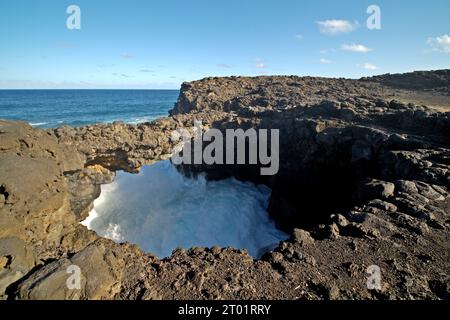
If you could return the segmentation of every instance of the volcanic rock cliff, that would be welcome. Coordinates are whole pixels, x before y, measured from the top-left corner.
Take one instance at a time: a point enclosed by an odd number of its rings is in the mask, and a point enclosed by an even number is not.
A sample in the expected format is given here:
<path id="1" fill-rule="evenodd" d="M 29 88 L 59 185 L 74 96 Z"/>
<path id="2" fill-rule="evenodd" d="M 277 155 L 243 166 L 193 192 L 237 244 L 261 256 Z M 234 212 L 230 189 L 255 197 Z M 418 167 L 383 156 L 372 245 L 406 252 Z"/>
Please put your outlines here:
<path id="1" fill-rule="evenodd" d="M 110 125 L 100 124 L 77 128 L 64 127 L 43 131 L 18 122 L 0 121 L 0 297 L 6 299 L 369 299 L 448 299 L 450 294 L 449 234 L 450 220 L 449 175 L 450 161 L 450 70 L 396 74 L 356 80 L 286 76 L 211 78 L 183 84 L 178 101 L 168 117 L 149 123 L 130 125 L 118 122 Z M 176 249 L 170 258 L 162 260 L 132 244 L 118 244 L 100 237 L 79 223 L 86 218 L 94 200 L 100 194 L 100 184 L 112 182 L 116 169 L 137 172 L 141 166 L 169 157 L 175 144 L 170 134 L 175 129 L 192 127 L 195 121 L 201 121 L 205 128 L 260 128 L 280 130 L 280 171 L 274 176 L 259 176 L 259 166 L 187 165 L 180 167 L 185 173 L 206 172 L 209 179 L 219 179 L 229 176 L 265 184 L 273 189 L 268 210 L 279 226 L 292 235 L 290 240 L 280 243 L 276 249 L 256 261 L 244 251 L 231 248 L 206 248 Z M 67 269 L 72 265 L 80 266 L 82 280 L 80 289 L 69 289 Z M 366 285 L 374 266 L 379 267 L 381 278 L 380 287 L 374 288 Z"/>

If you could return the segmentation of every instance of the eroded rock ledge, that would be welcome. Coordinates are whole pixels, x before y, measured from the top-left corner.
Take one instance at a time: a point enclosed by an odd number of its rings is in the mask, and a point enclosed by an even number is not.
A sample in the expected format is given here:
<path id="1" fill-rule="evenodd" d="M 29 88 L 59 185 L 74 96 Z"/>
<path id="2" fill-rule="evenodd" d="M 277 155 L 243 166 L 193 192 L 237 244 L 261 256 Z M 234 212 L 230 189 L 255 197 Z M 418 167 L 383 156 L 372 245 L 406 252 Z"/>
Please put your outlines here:
<path id="1" fill-rule="evenodd" d="M 0 297 L 6 299 L 358 299 L 448 299 L 450 292 L 449 189 L 450 145 L 450 70 L 442 70 L 353 80 L 300 77 L 214 78 L 183 84 L 179 99 L 169 117 L 150 123 L 131 125 L 120 123 L 73 128 L 65 127 L 44 131 L 19 122 L 0 121 Z M 174 129 L 192 126 L 196 119 L 206 127 L 225 128 L 280 128 L 280 171 L 275 177 L 261 178 L 257 167 L 190 166 L 181 168 L 187 172 L 205 171 L 212 180 L 232 175 L 240 179 L 265 183 L 273 189 L 269 211 L 280 226 L 293 235 L 260 260 L 253 260 L 246 252 L 230 248 L 207 248 L 177 249 L 169 258 L 161 260 L 131 244 L 118 244 L 100 237 L 79 224 L 87 215 L 100 191 L 100 184 L 112 181 L 115 170 L 138 171 L 142 165 L 167 158 L 174 147 L 169 135 Z M 82 272 L 81 290 L 69 290 L 66 285 L 67 266 L 79 265 Z M 366 270 L 371 264 L 381 267 L 382 285 L 381 290 L 368 290 Z"/>

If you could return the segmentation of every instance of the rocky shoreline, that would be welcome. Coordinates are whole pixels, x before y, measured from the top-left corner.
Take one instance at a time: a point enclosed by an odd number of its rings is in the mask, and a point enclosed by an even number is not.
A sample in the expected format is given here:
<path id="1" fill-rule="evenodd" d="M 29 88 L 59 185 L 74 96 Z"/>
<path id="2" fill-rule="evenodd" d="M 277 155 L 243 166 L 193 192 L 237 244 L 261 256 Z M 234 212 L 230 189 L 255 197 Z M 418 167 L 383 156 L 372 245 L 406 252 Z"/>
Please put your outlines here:
<path id="1" fill-rule="evenodd" d="M 36 129 L 24 123 L 0 120 L 0 298 L 7 299 L 450 299 L 450 196 L 450 69 L 352 80 L 286 76 L 211 78 L 183 84 L 178 101 L 169 117 L 138 125 L 119 123 L 94 125 L 78 128 Z M 267 184 L 273 191 L 268 210 L 279 226 L 293 236 L 259 260 L 254 260 L 245 251 L 228 248 L 206 248 L 178 249 L 168 258 L 162 260 L 129 243 L 119 244 L 101 238 L 80 224 L 87 216 L 100 192 L 100 184 L 112 182 L 116 169 L 138 173 L 140 166 L 170 157 L 174 143 L 169 136 L 174 129 L 193 127 L 194 121 L 201 121 L 205 128 L 280 128 L 280 172 L 273 177 L 260 177 L 259 166 L 215 166 L 195 165 L 179 168 L 187 173 L 206 172 L 210 180 L 233 176 L 242 180 Z M 81 290 L 67 289 L 67 269 L 71 265 L 79 265 L 83 274 Z M 367 267 L 377 265 L 381 271 L 381 288 L 372 290 L 367 287 Z"/>

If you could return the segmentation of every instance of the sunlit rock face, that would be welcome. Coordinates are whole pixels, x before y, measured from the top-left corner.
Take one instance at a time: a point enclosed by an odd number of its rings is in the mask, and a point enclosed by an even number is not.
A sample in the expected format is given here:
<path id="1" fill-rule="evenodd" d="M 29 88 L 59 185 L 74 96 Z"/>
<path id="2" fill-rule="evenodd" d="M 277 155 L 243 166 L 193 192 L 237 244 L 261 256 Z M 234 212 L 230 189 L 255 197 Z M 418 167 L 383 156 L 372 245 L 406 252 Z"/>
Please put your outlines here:
<path id="1" fill-rule="evenodd" d="M 204 177 L 188 178 L 184 176 L 167 160 L 143 167 L 140 174 L 119 173 L 113 183 L 102 186 L 101 196 L 94 202 L 94 208 L 83 224 L 103 236 L 119 242 L 127 241 L 137 244 L 143 249 L 160 257 L 167 257 L 178 247 L 187 248 L 198 246 L 213 247 L 211 246 L 232 247 L 247 250 L 255 259 L 289 236 L 277 229 L 266 210 L 271 190 L 265 186 L 242 182 L 232 178 L 219 181 L 207 181 Z"/>

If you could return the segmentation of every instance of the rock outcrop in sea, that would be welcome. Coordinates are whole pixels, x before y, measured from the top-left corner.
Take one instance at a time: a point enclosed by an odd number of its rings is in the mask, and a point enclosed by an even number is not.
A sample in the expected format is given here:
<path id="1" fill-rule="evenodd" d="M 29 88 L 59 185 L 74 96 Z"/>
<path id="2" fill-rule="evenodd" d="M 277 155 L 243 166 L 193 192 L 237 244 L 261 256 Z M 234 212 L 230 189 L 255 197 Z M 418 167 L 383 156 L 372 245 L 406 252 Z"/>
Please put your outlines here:
<path id="1" fill-rule="evenodd" d="M 387 75 L 357 80 L 286 76 L 210 78 L 183 84 L 179 98 L 169 117 L 137 125 L 119 123 L 40 130 L 20 122 L 0 120 L 0 298 L 7 299 L 425 299 L 450 299 L 450 196 L 450 69 L 397 75 Z M 87 216 L 100 192 L 100 185 L 113 181 L 116 169 L 137 172 L 141 166 L 169 157 L 174 146 L 170 134 L 175 129 L 192 127 L 199 120 L 205 128 L 252 128 L 280 129 L 280 170 L 275 176 L 259 176 L 259 166 L 185 165 L 179 168 L 186 173 L 205 172 L 210 180 L 232 176 L 242 180 L 267 184 L 273 190 L 268 211 L 280 227 L 292 236 L 257 261 L 244 251 L 231 248 L 204 248 L 178 249 L 168 258 L 162 260 L 132 244 L 120 244 L 100 237 L 80 224 Z M 72 264 L 81 267 L 80 289 L 68 289 L 68 268 Z M 380 272 L 379 284 L 367 286 L 375 266 Z"/>

